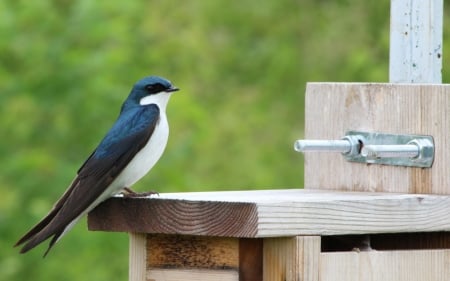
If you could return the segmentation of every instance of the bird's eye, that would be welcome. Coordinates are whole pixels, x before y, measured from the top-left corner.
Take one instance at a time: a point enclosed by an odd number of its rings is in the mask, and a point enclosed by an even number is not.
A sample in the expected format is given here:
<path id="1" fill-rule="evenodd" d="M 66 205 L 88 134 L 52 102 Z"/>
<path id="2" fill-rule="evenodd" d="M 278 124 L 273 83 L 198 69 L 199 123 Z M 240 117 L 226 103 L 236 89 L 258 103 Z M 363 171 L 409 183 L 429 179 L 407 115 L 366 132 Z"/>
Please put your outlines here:
<path id="1" fill-rule="evenodd" d="M 150 84 L 145 86 L 145 89 L 151 93 L 156 93 L 164 91 L 165 89 L 164 85 L 163 85 L 159 83 L 154 83 L 156 84 Z"/>
<path id="2" fill-rule="evenodd" d="M 146 84 L 145 89 L 151 92 L 155 89 L 154 85 L 150 84 L 151 85 L 147 85 Z"/>

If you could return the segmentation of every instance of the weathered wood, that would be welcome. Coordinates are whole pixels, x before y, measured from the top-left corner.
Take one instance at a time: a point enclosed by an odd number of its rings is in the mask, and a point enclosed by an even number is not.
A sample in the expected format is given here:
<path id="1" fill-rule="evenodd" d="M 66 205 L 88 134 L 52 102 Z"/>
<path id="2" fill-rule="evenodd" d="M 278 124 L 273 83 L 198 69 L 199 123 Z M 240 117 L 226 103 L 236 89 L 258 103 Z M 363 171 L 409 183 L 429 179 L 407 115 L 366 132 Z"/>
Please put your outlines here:
<path id="1" fill-rule="evenodd" d="M 146 269 L 148 278 L 158 280 L 181 280 L 184 275 L 184 280 L 213 280 L 258 281 L 262 280 L 262 252 L 263 246 L 262 239 L 216 237 L 169 235 L 152 235 L 148 234 L 146 241 L 146 256 L 142 260 L 147 261 Z"/>
<path id="2" fill-rule="evenodd" d="M 343 280 L 348 281 L 360 281 L 359 272 L 360 268 L 359 259 L 359 254 L 356 252 L 338 252 L 334 253 L 322 253 L 319 258 L 320 262 L 320 281 L 339 281 Z M 394 280 L 389 278 L 388 280 Z"/>
<path id="3" fill-rule="evenodd" d="M 301 254 L 300 265 L 300 274 L 304 277 L 298 280 L 305 280 L 318 281 L 320 277 L 318 273 L 320 264 L 319 264 L 321 245 L 321 240 L 319 236 L 304 236 L 295 238 L 300 242 L 296 251 Z"/>
<path id="4" fill-rule="evenodd" d="M 393 83 L 442 83 L 442 72 L 443 32 L 443 0 L 413 1 L 415 0 L 391 0 L 391 7 L 390 48 L 390 54 L 389 81 Z"/>
<path id="5" fill-rule="evenodd" d="M 353 83 L 308 83 L 306 93 L 306 106 L 305 139 L 339 139 L 343 137 L 346 131 L 353 130 L 399 134 L 420 134 L 433 136 L 435 143 L 435 158 L 432 168 L 427 169 L 364 164 L 347 162 L 339 153 L 305 153 L 305 188 L 312 189 L 323 189 L 365 191 L 419 193 L 450 194 L 450 177 L 448 177 L 448 167 L 450 167 L 450 121 L 448 114 L 450 107 L 450 85 L 387 84 Z"/>
<path id="6" fill-rule="evenodd" d="M 155 268 L 202 269 L 230 269 L 237 270 L 239 263 L 239 242 L 237 238 L 217 237 L 187 236 L 174 235 L 147 235 L 147 269 L 151 270 Z"/>
<path id="7" fill-rule="evenodd" d="M 205 237 L 185 235 L 152 235 L 148 234 L 146 240 L 146 260 L 146 264 L 147 280 L 167 281 L 172 280 L 202 280 L 206 281 L 213 280 L 217 280 L 238 281 L 239 253 L 239 242 L 237 238 L 217 237 Z"/>
<path id="8" fill-rule="evenodd" d="M 161 193 L 160 198 L 123 198 L 117 197 L 106 201 L 100 205 L 92 212 L 89 215 L 88 227 L 92 230 L 118 231 L 150 233 L 196 235 L 242 237 L 256 237 L 256 225 L 257 218 L 254 204 L 243 203 L 239 202 L 226 202 L 203 200 L 183 200 L 171 199 Z M 164 196 L 168 200 L 161 200 Z"/>
<path id="9" fill-rule="evenodd" d="M 160 233 L 208 235 L 236 237 L 267 237 L 309 235 L 333 235 L 379 233 L 450 231 L 450 196 L 440 195 L 345 192 L 310 190 L 292 190 L 251 191 L 161 194 L 159 198 L 137 198 L 132 200 L 120 198 L 114 198 L 107 201 L 90 213 L 88 220 L 89 229 L 93 230 L 130 232 L 138 230 L 144 233 Z M 173 216 L 164 215 L 174 207 L 178 212 L 171 212 Z M 197 214 L 202 209 L 206 214 Z M 208 208 L 201 208 L 196 206 L 208 206 Z M 243 224 L 232 223 L 234 220 Z M 230 226 L 235 228 L 230 232 Z"/>
<path id="10" fill-rule="evenodd" d="M 450 263 L 450 250 L 420 250 L 414 251 L 386 251 L 350 252 L 320 253 L 320 281 L 338 281 L 342 280 L 351 281 L 383 281 L 387 280 L 406 281 L 421 281 L 426 280 L 441 281 L 445 281 L 449 280 L 450 272 L 449 261 Z"/>
<path id="11" fill-rule="evenodd" d="M 264 276 L 263 280 L 268 281 L 282 281 L 286 280 L 293 281 L 301 281 L 305 280 L 312 281 L 319 281 L 319 266 L 320 242 L 320 236 L 304 236 L 302 237 L 270 238 L 264 239 L 264 255 L 263 266 Z"/>
<path id="12" fill-rule="evenodd" d="M 147 256 L 146 249 L 146 234 L 140 233 L 129 233 L 129 240 L 130 238 L 129 247 L 129 281 L 146 281 L 146 254 Z"/>

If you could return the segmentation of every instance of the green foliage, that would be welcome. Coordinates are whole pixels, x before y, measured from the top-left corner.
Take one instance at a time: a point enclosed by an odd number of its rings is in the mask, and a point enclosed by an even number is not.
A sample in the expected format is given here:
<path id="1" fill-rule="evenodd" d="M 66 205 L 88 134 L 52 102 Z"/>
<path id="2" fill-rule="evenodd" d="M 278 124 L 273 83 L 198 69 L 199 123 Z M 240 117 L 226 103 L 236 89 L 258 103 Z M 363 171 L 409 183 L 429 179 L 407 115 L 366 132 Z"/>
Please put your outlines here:
<path id="1" fill-rule="evenodd" d="M 11 247 L 19 237 L 45 214 L 70 182 L 79 166 L 95 147 L 117 116 L 121 104 L 133 83 L 145 75 L 154 74 L 169 78 L 182 90 L 174 95 L 168 107 L 171 134 L 166 153 L 151 173 L 135 186 L 136 190 L 179 191 L 280 188 L 300 188 L 303 181 L 302 157 L 292 150 L 293 141 L 303 135 L 304 90 L 307 81 L 367 81 L 382 82 L 388 80 L 389 18 L 389 1 L 319 1 L 315 0 L 243 1 L 132 1 L 50 0 L 30 1 L 5 0 L 0 2 L 0 179 L 0 280 L 125 280 L 127 276 L 127 235 L 87 232 L 85 219 L 59 242 L 46 259 L 41 259 L 45 245 L 23 256 Z M 446 54 L 449 47 L 444 43 L 444 65 L 448 64 Z M 450 31 L 446 24 L 445 36 Z"/>

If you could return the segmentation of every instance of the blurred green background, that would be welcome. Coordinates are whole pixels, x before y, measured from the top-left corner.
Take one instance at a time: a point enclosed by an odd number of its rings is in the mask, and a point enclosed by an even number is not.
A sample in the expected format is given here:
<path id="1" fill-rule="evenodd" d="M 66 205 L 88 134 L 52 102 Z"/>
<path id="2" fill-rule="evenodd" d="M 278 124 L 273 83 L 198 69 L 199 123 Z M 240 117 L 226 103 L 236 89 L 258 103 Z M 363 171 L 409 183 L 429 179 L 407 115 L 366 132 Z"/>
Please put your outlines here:
<path id="1" fill-rule="evenodd" d="M 23 233 L 45 215 L 72 180 L 78 168 L 95 147 L 117 117 L 119 109 L 134 82 L 141 77 L 152 74 L 166 77 L 183 90 L 173 96 L 168 108 L 171 134 L 166 152 L 151 173 L 134 187 L 137 191 L 156 190 L 160 192 L 281 188 L 301 188 L 303 183 L 303 157 L 293 151 L 293 141 L 303 136 L 304 94 L 306 81 L 361 81 L 384 82 L 388 81 L 389 27 L 389 1 L 326 0 L 220 1 L 138 1 L 46 0 L 32 1 L 2 0 L 0 7 L 0 280 L 126 280 L 128 268 L 128 237 L 122 233 L 87 232 L 85 219 L 59 242 L 46 259 L 42 259 L 46 244 L 23 256 L 11 247 Z M 448 64 L 449 44 L 444 44 L 444 66 Z M 449 81 L 449 74 L 444 72 L 444 82 Z M 450 31 L 447 23 L 444 37 Z M 450 13 L 447 5 L 446 16 Z"/>

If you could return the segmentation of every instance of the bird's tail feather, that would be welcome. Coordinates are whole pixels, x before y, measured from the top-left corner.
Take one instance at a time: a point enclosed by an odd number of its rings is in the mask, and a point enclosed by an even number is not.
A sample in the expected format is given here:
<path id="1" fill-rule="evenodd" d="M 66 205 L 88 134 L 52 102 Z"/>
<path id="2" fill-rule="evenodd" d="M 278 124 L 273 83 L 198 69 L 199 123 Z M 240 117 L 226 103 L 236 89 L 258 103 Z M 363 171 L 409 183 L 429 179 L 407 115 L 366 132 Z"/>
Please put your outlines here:
<path id="1" fill-rule="evenodd" d="M 53 236 L 52 240 L 51 240 L 47 249 L 45 252 L 43 257 L 45 257 L 54 245 L 58 239 L 62 232 L 62 231 L 55 233 L 39 233 L 28 241 L 26 243 L 19 252 L 23 254 L 27 252 L 35 247 L 50 237 Z"/>
<path id="2" fill-rule="evenodd" d="M 19 246 L 25 243 L 25 244 L 20 251 L 20 253 L 25 253 L 32 249 L 45 240 L 52 236 L 54 236 L 50 243 L 49 247 L 45 253 L 44 258 L 48 252 L 63 232 L 65 228 L 57 230 L 48 228 L 51 224 L 51 223 L 57 214 L 60 208 L 55 208 L 50 211 L 50 213 L 45 217 L 37 224 L 22 237 L 18 240 L 14 246 L 15 247 Z"/>
<path id="3" fill-rule="evenodd" d="M 61 197 L 57 202 L 49 213 L 38 223 L 22 237 L 18 241 L 14 246 L 16 247 L 25 243 L 23 247 L 20 251 L 20 253 L 25 253 L 33 248 L 45 240 L 52 236 L 54 236 L 50 243 L 48 248 L 44 255 L 44 258 L 52 247 L 65 232 L 68 227 L 65 225 L 57 227 L 53 222 L 62 208 L 65 202 L 71 193 L 75 185 L 80 181 L 76 177 L 72 182 L 69 188 Z M 70 222 L 68 226 L 71 226 Z"/>
<path id="4" fill-rule="evenodd" d="M 52 211 L 37 224 L 22 237 L 18 240 L 14 246 L 15 247 L 16 247 L 22 244 L 31 239 L 41 232 L 45 227 L 49 225 L 49 224 L 57 214 L 58 210 L 53 209 Z"/>

